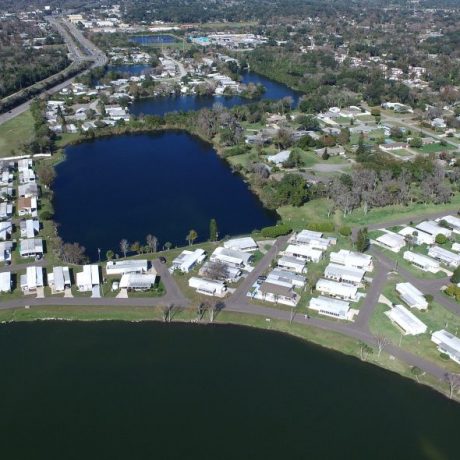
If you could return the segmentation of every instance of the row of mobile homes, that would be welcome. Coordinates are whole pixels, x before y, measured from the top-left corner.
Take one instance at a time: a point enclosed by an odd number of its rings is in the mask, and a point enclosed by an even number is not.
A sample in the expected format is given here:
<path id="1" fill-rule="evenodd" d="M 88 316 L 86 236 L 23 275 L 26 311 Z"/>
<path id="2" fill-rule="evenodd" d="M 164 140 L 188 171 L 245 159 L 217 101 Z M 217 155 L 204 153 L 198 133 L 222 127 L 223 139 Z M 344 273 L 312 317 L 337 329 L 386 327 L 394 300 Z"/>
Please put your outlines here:
<path id="1" fill-rule="evenodd" d="M 326 279 L 328 279 L 340 282 L 351 284 L 358 286 L 362 284 L 365 273 L 363 269 L 346 266 L 333 263 L 329 263 L 325 270 L 324 275 Z"/>
<path id="2" fill-rule="evenodd" d="M 44 252 L 43 245 L 43 240 L 38 238 L 32 238 L 30 239 L 24 239 L 20 240 L 20 253 L 21 257 L 26 257 L 24 258 L 31 257 L 42 256 Z"/>
<path id="3" fill-rule="evenodd" d="M 224 297 L 227 292 L 227 288 L 225 282 L 216 280 L 212 280 L 203 278 L 195 277 L 191 277 L 188 283 L 190 287 L 195 289 L 198 293 L 210 296 Z"/>
<path id="4" fill-rule="evenodd" d="M 439 262 L 435 260 L 430 257 L 410 251 L 405 251 L 402 257 L 413 265 L 422 270 L 434 273 L 438 272 L 440 270 L 440 266 Z"/>
<path id="5" fill-rule="evenodd" d="M 419 310 L 426 310 L 428 307 L 428 303 L 423 293 L 410 283 L 409 282 L 405 282 L 396 284 L 396 290 L 402 300 L 411 308 L 415 308 Z"/>
<path id="6" fill-rule="evenodd" d="M 182 251 L 172 262 L 171 272 L 177 270 L 186 273 L 190 272 L 197 264 L 201 264 L 206 258 L 206 252 L 202 249 L 197 249 L 193 251 L 187 250 Z"/>
<path id="7" fill-rule="evenodd" d="M 319 249 L 312 248 L 311 246 L 303 245 L 299 245 L 289 244 L 285 251 L 283 255 L 296 258 L 298 259 L 302 259 L 306 261 L 318 262 L 322 259 L 323 251 Z"/>
<path id="8" fill-rule="evenodd" d="M 239 238 L 235 238 L 224 242 L 224 248 L 231 249 L 246 252 L 252 252 L 257 250 L 258 246 L 254 239 L 250 237 L 243 237 Z"/>
<path id="9" fill-rule="evenodd" d="M 124 289 L 136 291 L 147 291 L 151 289 L 155 285 L 157 276 L 156 273 L 126 273 L 122 275 L 119 285 L 120 288 Z"/>
<path id="10" fill-rule="evenodd" d="M 352 320 L 352 313 L 350 310 L 350 306 L 349 302 L 341 300 L 322 296 L 318 296 L 320 297 L 310 299 L 309 308 L 318 312 L 319 314 L 327 316 L 338 319 L 347 320 Z"/>
<path id="11" fill-rule="evenodd" d="M 351 267 L 362 269 L 368 272 L 373 270 L 372 256 L 364 254 L 343 249 L 338 252 L 332 252 L 330 255 L 330 261 L 334 263 Z"/>
<path id="12" fill-rule="evenodd" d="M 441 262 L 450 267 L 457 268 L 460 264 L 460 255 L 453 252 L 447 250 L 438 246 L 431 246 L 428 252 L 428 255 L 436 260 Z"/>
<path id="13" fill-rule="evenodd" d="M 424 221 L 417 225 L 416 224 L 416 229 L 423 231 L 435 237 L 440 234 L 441 234 L 449 238 L 451 237 L 452 231 L 449 229 L 441 226 L 435 221 L 427 220 L 429 221 Z"/>
<path id="14" fill-rule="evenodd" d="M 402 229 L 397 233 L 405 237 L 409 236 L 413 238 L 413 243 L 417 245 L 425 244 L 430 245 L 435 243 L 435 236 L 431 234 L 425 232 L 419 229 L 407 226 Z"/>
<path id="15" fill-rule="evenodd" d="M 427 329 L 427 326 L 411 312 L 402 305 L 397 305 L 385 313 L 392 322 L 394 323 L 403 331 L 404 335 L 416 335 L 425 333 Z"/>
<path id="16" fill-rule="evenodd" d="M 377 238 L 376 237 L 376 242 L 381 246 L 393 252 L 397 253 L 405 246 L 406 242 L 405 238 L 401 235 L 396 233 L 391 232 L 387 232 Z"/>
<path id="17" fill-rule="evenodd" d="M 316 290 L 322 294 L 328 296 L 345 300 L 353 301 L 357 301 L 359 297 L 358 294 L 358 289 L 356 285 L 347 284 L 325 279 L 319 279 L 316 285 Z"/>
<path id="18" fill-rule="evenodd" d="M 38 267 L 32 266 L 26 268 L 26 274 L 22 274 L 20 277 L 20 286 L 23 293 L 27 295 L 36 293 L 38 288 L 44 287 L 44 278 L 43 267 Z"/>
<path id="19" fill-rule="evenodd" d="M 3 293 L 7 293 L 11 292 L 12 283 L 11 278 L 11 272 L 3 272 L 1 273 L 0 274 L 0 292 Z"/>
<path id="20" fill-rule="evenodd" d="M 26 238 L 30 239 L 35 237 L 38 234 L 40 227 L 39 221 L 36 219 L 28 219 L 24 220 L 20 220 L 20 232 L 21 238 Z"/>
<path id="21" fill-rule="evenodd" d="M 52 273 L 48 273 L 48 284 L 52 290 L 53 293 L 59 293 L 63 292 L 67 289 L 71 289 L 71 280 L 69 267 L 64 266 L 53 267 Z"/>
<path id="22" fill-rule="evenodd" d="M 460 339 L 454 335 L 445 330 L 440 330 L 434 332 L 431 337 L 431 339 L 434 343 L 438 345 L 438 350 L 443 353 L 447 354 L 451 359 L 460 364 Z"/>
<path id="23" fill-rule="evenodd" d="M 252 267 L 250 265 L 250 261 L 253 256 L 249 253 L 241 251 L 222 247 L 217 247 L 211 255 L 210 259 L 212 262 L 219 261 L 228 265 L 240 268 L 244 270 L 251 271 Z"/>
<path id="24" fill-rule="evenodd" d="M 92 292 L 94 288 L 99 286 L 100 284 L 99 266 L 95 264 L 90 265 L 83 265 L 83 271 L 76 274 L 76 283 L 79 291 L 84 292 Z"/>
<path id="25" fill-rule="evenodd" d="M 141 260 L 122 260 L 108 261 L 106 265 L 106 271 L 107 275 L 122 275 L 132 273 L 145 273 L 148 269 L 148 261 L 143 259 Z"/>
<path id="26" fill-rule="evenodd" d="M 301 274 L 307 272 L 307 268 L 305 262 L 305 260 L 301 259 L 291 256 L 282 256 L 278 261 L 278 267 L 297 273 Z"/>

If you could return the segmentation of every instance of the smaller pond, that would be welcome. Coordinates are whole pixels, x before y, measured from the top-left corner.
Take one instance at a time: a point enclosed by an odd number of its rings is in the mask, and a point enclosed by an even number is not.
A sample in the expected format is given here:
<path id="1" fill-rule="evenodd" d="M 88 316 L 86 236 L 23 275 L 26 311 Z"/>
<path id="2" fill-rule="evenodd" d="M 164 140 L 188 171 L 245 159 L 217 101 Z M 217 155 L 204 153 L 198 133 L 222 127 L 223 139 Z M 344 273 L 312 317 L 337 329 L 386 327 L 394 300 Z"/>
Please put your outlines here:
<path id="1" fill-rule="evenodd" d="M 117 65 L 111 65 L 107 67 L 107 72 L 115 72 L 125 74 L 129 76 L 139 76 L 144 74 L 148 74 L 152 67 L 147 64 L 121 64 Z"/>
<path id="2" fill-rule="evenodd" d="M 164 34 L 160 35 L 141 35 L 130 37 L 130 41 L 144 46 L 152 45 L 157 44 L 167 44 L 176 43 L 177 39 L 173 36 L 168 34 Z"/>

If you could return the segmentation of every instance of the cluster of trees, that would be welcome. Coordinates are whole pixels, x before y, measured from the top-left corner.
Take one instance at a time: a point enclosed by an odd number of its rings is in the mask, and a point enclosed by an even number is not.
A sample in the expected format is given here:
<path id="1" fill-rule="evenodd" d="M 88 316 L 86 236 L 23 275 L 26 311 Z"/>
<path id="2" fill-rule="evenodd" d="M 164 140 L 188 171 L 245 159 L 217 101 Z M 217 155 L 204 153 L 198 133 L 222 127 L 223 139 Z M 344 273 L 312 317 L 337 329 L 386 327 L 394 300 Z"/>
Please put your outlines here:
<path id="1" fill-rule="evenodd" d="M 142 254 L 145 253 L 153 253 L 157 252 L 159 243 L 157 237 L 151 234 L 148 234 L 145 239 L 145 245 L 143 245 L 138 241 L 131 243 L 126 239 L 122 239 L 119 244 L 119 248 L 124 258 L 130 253 Z M 106 251 L 106 257 L 109 261 L 115 257 L 119 257 L 111 250 Z M 171 247 L 173 245 L 170 243 L 167 244 Z"/>

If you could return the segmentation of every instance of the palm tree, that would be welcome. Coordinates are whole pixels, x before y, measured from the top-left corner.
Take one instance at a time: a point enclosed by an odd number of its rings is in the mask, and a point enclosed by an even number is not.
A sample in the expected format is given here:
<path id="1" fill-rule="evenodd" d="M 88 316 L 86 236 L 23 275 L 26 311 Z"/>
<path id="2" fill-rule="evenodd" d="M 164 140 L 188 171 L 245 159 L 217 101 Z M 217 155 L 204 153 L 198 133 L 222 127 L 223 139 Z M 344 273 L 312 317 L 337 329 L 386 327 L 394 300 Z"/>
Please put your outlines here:
<path id="1" fill-rule="evenodd" d="M 197 239 L 198 235 L 196 231 L 192 229 L 191 229 L 188 234 L 186 238 L 187 242 L 188 240 L 189 245 L 193 244 L 193 242 Z"/>

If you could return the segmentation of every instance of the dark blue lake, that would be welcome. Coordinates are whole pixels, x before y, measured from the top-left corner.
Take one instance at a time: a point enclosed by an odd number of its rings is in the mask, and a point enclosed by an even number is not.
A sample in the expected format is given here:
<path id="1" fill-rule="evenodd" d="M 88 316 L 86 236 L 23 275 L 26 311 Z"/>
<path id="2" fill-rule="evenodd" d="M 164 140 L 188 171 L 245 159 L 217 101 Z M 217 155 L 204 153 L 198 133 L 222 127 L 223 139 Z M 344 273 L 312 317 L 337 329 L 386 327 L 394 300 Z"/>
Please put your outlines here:
<path id="1" fill-rule="evenodd" d="M 149 64 L 120 64 L 118 65 L 111 65 L 107 67 L 107 72 L 113 71 L 117 72 L 131 76 L 139 76 L 143 74 L 149 73 L 152 68 Z"/>
<path id="2" fill-rule="evenodd" d="M 101 248 L 103 255 L 109 248 L 119 253 L 119 241 L 124 238 L 145 243 L 145 236 L 150 233 L 158 237 L 161 245 L 168 241 L 176 245 L 185 246 L 188 230 L 195 229 L 198 233 L 200 242 L 209 238 L 209 220 L 214 217 L 217 221 L 220 235 L 235 235 L 249 232 L 275 223 L 278 217 L 275 213 L 264 208 L 258 198 L 248 188 L 239 175 L 233 173 L 226 162 L 219 158 L 211 146 L 183 132 L 164 132 L 146 135 L 128 135 L 99 139 L 66 148 L 66 160 L 57 166 L 57 177 L 53 187 L 54 191 L 55 220 L 59 225 L 59 235 L 67 242 L 78 242 L 87 248 L 87 254 L 93 258 L 97 258 L 97 248 Z"/>
<path id="3" fill-rule="evenodd" d="M 161 34 L 159 35 L 142 35 L 134 36 L 130 37 L 130 41 L 142 45 L 167 44 L 176 43 L 177 39 L 173 36 L 168 34 Z"/>
<path id="4" fill-rule="evenodd" d="M 219 96 L 205 96 L 183 95 L 168 97 L 145 98 L 134 102 L 130 107 L 131 113 L 135 115 L 147 114 L 152 115 L 162 115 L 169 112 L 180 111 L 193 111 L 211 107 L 217 102 L 228 108 L 238 105 L 246 104 L 265 99 L 268 100 L 277 100 L 290 96 L 293 100 L 293 106 L 297 106 L 301 93 L 295 91 L 284 85 L 252 72 L 246 72 L 242 74 L 242 82 L 246 84 L 251 83 L 258 84 L 262 84 L 266 89 L 265 93 L 258 99 L 247 99 L 236 96 L 231 97 Z"/>

